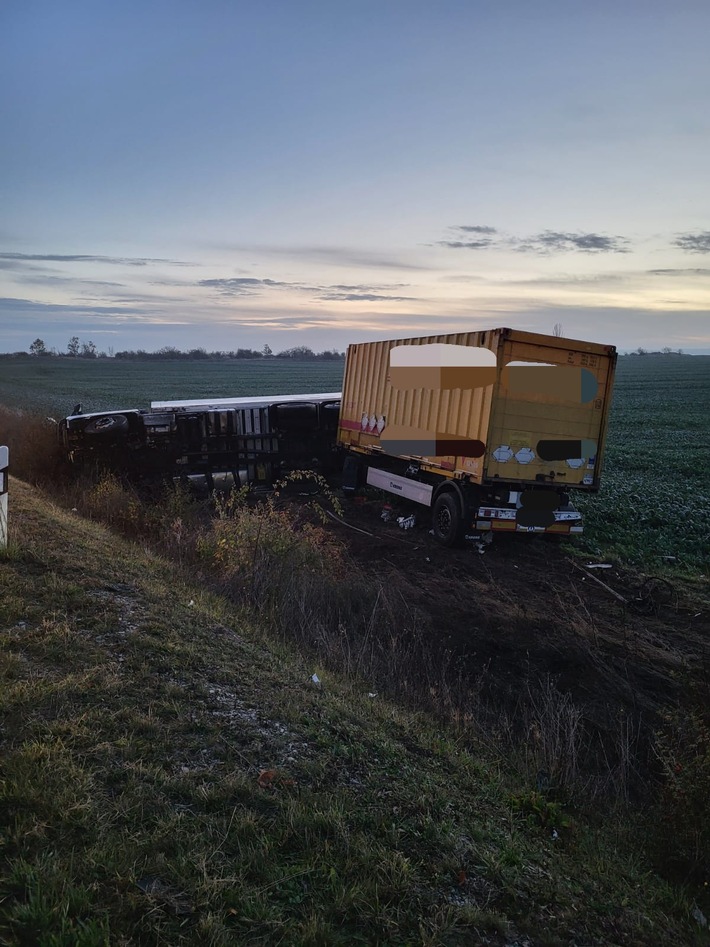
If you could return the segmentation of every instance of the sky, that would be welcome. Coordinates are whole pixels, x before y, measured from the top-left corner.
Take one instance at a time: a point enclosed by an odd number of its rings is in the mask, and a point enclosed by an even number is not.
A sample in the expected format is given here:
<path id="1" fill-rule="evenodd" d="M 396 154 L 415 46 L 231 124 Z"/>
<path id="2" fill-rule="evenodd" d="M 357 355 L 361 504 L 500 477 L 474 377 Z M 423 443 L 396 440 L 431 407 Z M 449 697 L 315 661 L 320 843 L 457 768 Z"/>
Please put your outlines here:
<path id="1" fill-rule="evenodd" d="M 139 0 L 100 4 L 93 0 L 3 0 L 0 20 L 0 352 L 26 350 L 37 336 L 61 352 L 74 335 L 104 350 L 284 348 L 343 349 L 351 342 L 506 326 L 549 334 L 560 323 L 565 336 L 616 345 L 621 351 L 667 347 L 710 353 L 710 8 L 706 0 L 594 0 L 348 0 Z"/>

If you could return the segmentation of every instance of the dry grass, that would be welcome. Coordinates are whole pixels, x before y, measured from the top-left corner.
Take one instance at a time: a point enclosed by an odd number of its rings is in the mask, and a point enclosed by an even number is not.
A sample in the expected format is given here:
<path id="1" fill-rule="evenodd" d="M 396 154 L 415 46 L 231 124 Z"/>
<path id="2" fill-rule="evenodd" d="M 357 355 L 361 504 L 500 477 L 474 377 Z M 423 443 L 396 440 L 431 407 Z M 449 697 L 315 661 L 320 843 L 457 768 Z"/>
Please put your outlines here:
<path id="1" fill-rule="evenodd" d="M 0 794 L 0 939 L 13 947 L 34 944 L 68 947 L 116 944 L 289 945 L 419 944 L 428 947 L 529 942 L 543 944 L 692 943 L 689 900 L 652 874 L 629 827 L 611 817 L 597 827 L 550 797 L 545 786 L 526 785 L 508 769 L 505 750 L 462 739 L 460 731 L 370 693 L 359 677 L 365 659 L 351 646 L 352 678 L 334 674 L 258 624 L 246 605 L 237 607 L 167 561 L 85 519 L 51 506 L 37 493 L 15 481 L 12 548 L 0 558 L 0 661 L 3 769 Z M 359 619 L 363 642 L 375 640 L 388 611 L 375 594 Z M 562 733 L 557 742 L 564 761 L 568 738 Z M 321 555 L 318 540 L 307 555 Z"/>
<path id="2" fill-rule="evenodd" d="M 9 447 L 11 470 L 12 474 L 30 483 L 44 487 L 65 485 L 71 480 L 72 472 L 57 437 L 56 423 L 51 420 L 4 407 L 0 405 L 0 443 Z"/>
<path id="3" fill-rule="evenodd" d="M 548 772 L 550 786 L 567 797 L 591 799 L 603 795 L 626 799 L 642 768 L 638 735 L 630 733 L 626 719 L 619 720 L 618 740 L 603 745 L 586 732 L 579 709 L 558 689 L 552 676 L 526 680 L 519 690 L 513 710 L 502 710 L 495 700 L 481 698 L 488 689 L 484 670 L 474 682 L 452 666 L 450 655 L 432 650 L 430 619 L 412 605 L 407 585 L 396 575 L 374 585 L 314 514 L 314 503 L 282 503 L 279 495 L 257 502 L 247 489 L 197 502 L 183 486 L 168 485 L 159 497 L 147 498 L 112 472 L 74 478 L 63 464 L 52 424 L 6 412 L 14 471 L 31 482 L 39 482 L 64 505 L 168 556 L 244 609 L 280 640 L 295 643 L 324 667 L 362 680 L 374 691 L 388 693 L 415 709 L 431 711 L 468 733 L 504 747 L 523 778 L 535 780 L 537 772 Z M 305 485 L 299 472 L 289 486 L 319 492 L 316 508 L 338 505 L 324 481 L 314 477 Z M 592 618 L 567 602 L 558 601 L 577 628 L 584 626 L 579 640 L 596 635 Z M 510 597 L 507 589 L 499 585 L 486 596 L 500 602 Z M 44 455 L 53 461 L 48 468 L 39 463 Z M 510 609 L 520 609 L 516 600 L 509 600 Z"/>
<path id="4" fill-rule="evenodd" d="M 181 487 L 169 487 L 158 502 L 145 500 L 134 488 L 111 475 L 79 482 L 69 479 L 57 453 L 52 426 L 3 412 L 4 437 L 11 445 L 13 468 L 28 480 L 42 482 L 55 496 L 87 517 L 110 525 L 131 539 L 168 556 L 188 574 L 228 598 L 251 625 L 257 624 L 272 639 L 297 647 L 317 668 L 342 675 L 361 691 L 389 695 L 415 711 L 433 713 L 441 721 L 454 728 L 463 747 L 486 747 L 489 754 L 506 759 L 506 771 L 526 790 L 513 796 L 516 808 L 543 821 L 566 819 L 559 806 L 604 799 L 627 804 L 647 779 L 643 757 L 649 751 L 638 727 L 621 715 L 615 740 L 602 743 L 591 737 L 579 710 L 549 676 L 522 683 L 513 711 L 502 712 L 492 701 L 483 699 L 485 672 L 473 683 L 452 666 L 449 655 L 432 652 L 427 618 L 412 605 L 405 585 L 391 580 L 373 585 L 314 516 L 312 506 L 282 505 L 278 497 L 256 503 L 246 490 L 211 503 L 197 502 Z M 579 603 L 560 602 L 583 640 L 593 641 L 598 631 L 580 599 Z M 675 840 L 688 839 L 686 856 L 680 841 L 675 862 L 705 865 L 696 849 L 705 835 L 691 828 L 687 833 L 676 829 Z M 667 771 L 665 805 L 683 825 L 683 795 L 671 792 L 676 783 Z M 52 630 L 52 660 L 58 659 L 70 640 L 61 624 Z M 325 495 L 319 502 L 333 504 L 333 497 Z"/>

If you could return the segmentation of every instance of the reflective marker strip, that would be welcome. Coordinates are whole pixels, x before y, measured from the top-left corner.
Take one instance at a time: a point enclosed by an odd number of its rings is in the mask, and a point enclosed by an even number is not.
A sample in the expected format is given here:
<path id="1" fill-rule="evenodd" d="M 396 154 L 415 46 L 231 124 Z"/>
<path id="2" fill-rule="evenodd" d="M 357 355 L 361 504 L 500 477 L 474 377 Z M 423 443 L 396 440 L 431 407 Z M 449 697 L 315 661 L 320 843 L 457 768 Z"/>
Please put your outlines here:
<path id="1" fill-rule="evenodd" d="M 529 533 L 543 533 L 565 535 L 572 533 L 583 533 L 583 527 L 570 525 L 567 523 L 556 523 L 546 528 L 545 527 L 533 526 L 529 527 L 521 526 L 510 520 L 477 520 L 475 525 L 477 530 L 487 530 Z"/>
<path id="2" fill-rule="evenodd" d="M 515 520 L 517 515 L 517 510 L 505 508 L 493 508 L 483 507 L 478 510 L 477 516 L 501 520 Z M 569 512 L 565 511 L 554 511 L 555 519 L 556 523 L 571 521 L 580 521 L 583 515 L 577 511 L 573 511 Z"/>

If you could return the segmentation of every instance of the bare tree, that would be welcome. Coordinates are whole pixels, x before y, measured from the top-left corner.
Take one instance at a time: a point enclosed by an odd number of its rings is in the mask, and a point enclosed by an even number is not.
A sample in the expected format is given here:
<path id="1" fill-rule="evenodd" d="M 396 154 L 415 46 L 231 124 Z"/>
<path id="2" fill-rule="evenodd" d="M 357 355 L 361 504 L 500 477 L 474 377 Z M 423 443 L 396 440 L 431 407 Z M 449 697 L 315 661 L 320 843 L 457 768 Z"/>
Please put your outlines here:
<path id="1" fill-rule="evenodd" d="M 38 338 L 30 345 L 29 350 L 30 354 L 35 356 L 39 356 L 48 355 L 49 353 L 43 340 Z"/>
<path id="2" fill-rule="evenodd" d="M 560 323 L 555 323 L 553 330 L 553 335 L 556 337 L 563 337 L 563 325 Z"/>

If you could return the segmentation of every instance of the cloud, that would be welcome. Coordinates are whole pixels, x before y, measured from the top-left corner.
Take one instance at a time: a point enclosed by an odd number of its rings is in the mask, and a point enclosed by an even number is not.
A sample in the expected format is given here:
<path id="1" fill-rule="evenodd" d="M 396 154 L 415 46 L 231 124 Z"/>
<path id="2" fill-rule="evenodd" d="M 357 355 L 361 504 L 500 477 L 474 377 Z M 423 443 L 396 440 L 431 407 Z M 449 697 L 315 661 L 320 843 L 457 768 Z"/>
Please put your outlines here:
<path id="1" fill-rule="evenodd" d="M 647 270 L 648 275 L 661 276 L 710 276 L 710 268 L 680 268 L 658 269 Z"/>
<path id="2" fill-rule="evenodd" d="M 452 249 L 486 249 L 495 244 L 492 239 L 482 239 L 481 240 L 469 241 L 439 241 L 437 245 Z"/>
<path id="3" fill-rule="evenodd" d="M 5 259 L 0 256 L 0 270 L 30 269 L 48 270 L 46 268 L 39 268 L 13 260 L 9 260 Z"/>
<path id="4" fill-rule="evenodd" d="M 495 245 L 493 237 L 498 231 L 493 227 L 482 225 L 459 225 L 448 228 L 458 237 L 454 239 L 439 241 L 437 245 L 452 249 L 470 249 L 474 250 L 485 249 Z M 469 234 L 474 234 L 478 235 L 478 239 L 469 239 Z"/>
<path id="5" fill-rule="evenodd" d="M 484 250 L 492 248 L 547 255 L 552 253 L 573 252 L 596 253 L 603 252 L 628 253 L 628 240 L 622 237 L 589 232 L 572 233 L 547 230 L 532 236 L 523 237 L 501 234 L 496 228 L 476 225 L 472 226 L 467 225 L 449 228 L 456 233 L 456 238 L 438 241 L 437 245 L 450 249 Z M 477 239 L 466 239 L 471 234 L 477 234 Z"/>
<path id="6" fill-rule="evenodd" d="M 603 252 L 626 253 L 628 241 L 623 238 L 594 233 L 576 233 L 549 231 L 545 231 L 539 234 L 513 242 L 514 249 L 520 252 L 530 252 L 540 254 L 575 251 L 588 253 Z"/>
<path id="7" fill-rule="evenodd" d="M 328 301 L 412 301 L 416 297 L 404 296 L 390 296 L 371 293 L 344 293 L 324 293 L 319 298 Z"/>
<path id="8" fill-rule="evenodd" d="M 410 285 L 405 283 L 395 283 L 397 284 L 377 285 L 364 285 L 362 284 L 356 285 L 336 284 L 322 288 L 331 290 L 347 292 L 371 292 L 381 290 L 385 290 L 402 288 Z"/>
<path id="9" fill-rule="evenodd" d="M 141 310 L 134 310 L 119 306 L 58 304 L 54 303 L 45 303 L 22 298 L 0 297 L 0 313 L 5 312 L 41 316 L 51 316 L 55 314 L 69 314 L 112 317 L 128 315 L 138 317 L 147 315 L 158 310 L 145 309 Z"/>
<path id="10" fill-rule="evenodd" d="M 344 248 L 303 248 L 302 255 L 311 258 L 316 261 L 340 265 L 344 264 L 361 267 L 423 271 L 433 267 L 385 257 L 375 252 L 360 251 Z M 299 251 L 294 252 L 299 256 Z"/>
<path id="11" fill-rule="evenodd" d="M 197 282 L 198 286 L 216 289 L 220 295 L 236 297 L 261 296 L 264 290 L 285 288 L 293 291 L 310 294 L 320 301 L 408 301 L 414 298 L 409 296 L 391 296 L 381 291 L 400 288 L 406 284 L 396 284 L 388 286 L 354 285 L 337 284 L 333 285 L 313 286 L 307 284 L 269 279 L 241 278 L 224 278 L 204 279 Z"/>
<path id="12" fill-rule="evenodd" d="M 492 235 L 498 232 L 496 228 L 488 226 L 478 225 L 460 225 L 452 229 L 466 233 L 475 233 L 479 234 Z"/>
<path id="13" fill-rule="evenodd" d="M 679 235 L 673 242 L 675 246 L 687 252 L 698 253 L 710 253 L 710 231 L 700 231 L 695 233 L 687 233 Z"/>
<path id="14" fill-rule="evenodd" d="M 381 301 L 398 302 L 415 300 L 416 297 L 400 295 L 390 295 L 389 291 L 403 288 L 409 284 L 398 283 L 385 285 L 355 285 L 339 284 L 322 287 L 318 298 L 324 301 L 363 301 L 368 302 Z"/>
<path id="15" fill-rule="evenodd" d="M 457 274 L 453 275 L 446 275 L 439 277 L 439 282 L 466 283 L 476 283 L 487 282 L 486 278 L 479 275 L 469 274 Z"/>
<path id="16" fill-rule="evenodd" d="M 115 287 L 125 287 L 126 284 L 117 282 L 77 278 L 73 277 L 46 275 L 36 274 L 15 279 L 15 282 L 25 285 L 66 286 Z"/>
<path id="17" fill-rule="evenodd" d="M 158 258 L 143 258 L 115 257 L 99 255 L 71 254 L 32 254 L 9 252 L 0 252 L 0 260 L 23 262 L 96 262 L 116 265 L 145 266 L 151 264 L 160 263 L 178 266 L 191 266 L 195 264 L 182 261 Z"/>
<path id="18" fill-rule="evenodd" d="M 380 268 L 410 271 L 428 271 L 434 269 L 434 266 L 390 257 L 377 252 L 345 247 L 299 246 L 255 246 L 219 245 L 219 249 L 235 252 L 303 259 L 314 263 L 337 266 L 349 266 L 376 269 Z M 215 244 L 209 244 L 214 248 Z"/>
<path id="19" fill-rule="evenodd" d="M 402 305 L 398 312 L 385 303 L 363 301 L 361 305 L 331 306 L 323 300 L 305 301 L 297 307 L 278 295 L 265 293 L 263 299 L 236 300 L 233 306 L 216 299 L 206 300 L 197 307 L 192 299 L 175 299 L 154 305 L 116 305 L 99 302 L 95 305 L 63 305 L 43 303 L 28 299 L 0 299 L 0 335 L 5 349 L 13 345 L 25 349 L 33 337 L 43 337 L 49 346 L 64 348 L 70 335 L 95 336 L 105 332 L 117 348 L 161 347 L 170 342 L 186 349 L 205 344 L 213 348 L 230 348 L 233 330 L 240 330 L 244 345 L 260 347 L 265 339 L 260 333 L 273 332 L 280 336 L 294 333 L 292 345 L 305 339 L 295 333 L 312 332 L 308 344 L 315 348 L 330 348 L 338 340 L 345 342 L 400 338 L 444 332 L 460 332 L 506 325 L 532 331 L 550 332 L 555 322 L 562 322 L 567 336 L 630 348 L 686 347 L 691 344 L 710 346 L 706 309 L 680 310 L 663 307 L 654 311 L 646 305 L 604 305 L 596 294 L 587 304 L 561 304 L 558 298 L 480 297 L 473 306 L 470 299 L 448 301 L 444 311 L 439 303 L 431 313 Z M 339 283 L 340 291 L 366 294 L 367 286 L 346 290 Z"/>
<path id="20" fill-rule="evenodd" d="M 637 274 L 597 273 L 581 276 L 582 275 L 565 274 L 519 279 L 510 279 L 505 284 L 509 286 L 545 286 L 580 287 L 590 286 L 597 287 L 609 284 L 620 284 L 635 279 Z"/>
<path id="21" fill-rule="evenodd" d="M 197 284 L 199 286 L 217 289 L 221 295 L 234 296 L 248 296 L 259 295 L 253 291 L 261 287 L 272 288 L 281 287 L 303 288 L 298 284 L 267 279 L 245 278 L 215 278 L 199 280 Z"/>

